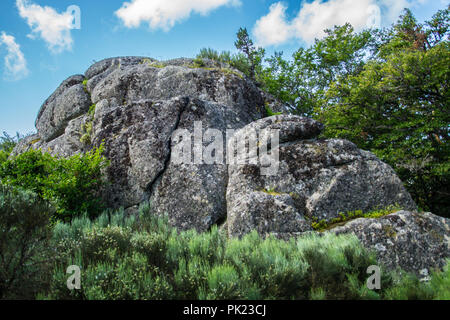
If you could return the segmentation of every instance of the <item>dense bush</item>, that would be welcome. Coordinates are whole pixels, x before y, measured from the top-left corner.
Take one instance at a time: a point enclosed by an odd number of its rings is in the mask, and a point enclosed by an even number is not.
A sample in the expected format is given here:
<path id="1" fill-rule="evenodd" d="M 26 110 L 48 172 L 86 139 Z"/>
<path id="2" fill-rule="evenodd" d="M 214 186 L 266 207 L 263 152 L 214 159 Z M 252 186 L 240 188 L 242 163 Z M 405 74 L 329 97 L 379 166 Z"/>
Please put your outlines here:
<path id="1" fill-rule="evenodd" d="M 38 292 L 47 286 L 50 265 L 49 260 L 51 256 L 49 242 L 51 232 L 49 218 L 52 213 L 51 207 L 30 191 L 24 191 L 0 185 L 0 299 L 33 299 Z"/>
<path id="2" fill-rule="evenodd" d="M 382 291 L 367 290 L 366 283 L 368 266 L 377 264 L 374 255 L 364 249 L 355 236 L 337 236 L 330 234 L 319 236 L 312 235 L 288 242 L 271 238 L 263 239 L 254 232 L 240 239 L 229 239 L 215 227 L 211 232 L 200 234 L 194 231 L 178 232 L 167 225 L 167 219 L 159 219 L 152 216 L 148 205 L 141 207 L 138 217 L 125 217 L 123 211 L 116 213 L 103 213 L 95 222 L 85 218 L 75 218 L 71 224 L 59 223 L 55 225 L 52 241 L 58 255 L 54 257 L 56 262 L 49 292 L 42 292 L 39 298 L 52 299 L 326 299 L 437 298 L 437 294 L 448 295 L 448 273 L 434 277 L 436 288 L 420 283 L 412 274 L 397 281 L 394 274 L 382 272 Z M 82 290 L 69 291 L 66 286 L 67 276 L 64 269 L 73 264 L 80 266 L 82 274 Z M 397 288 L 396 282 L 400 281 L 401 288 Z"/>
<path id="3" fill-rule="evenodd" d="M 402 277 L 397 276 L 395 280 L 396 285 L 385 291 L 385 299 L 398 300 L 425 300 L 429 299 L 444 300 L 450 300 L 450 260 L 449 258 L 443 272 L 432 271 L 431 280 L 427 283 L 422 282 L 416 277 L 410 274 L 407 274 Z"/>
<path id="4" fill-rule="evenodd" d="M 168 225 L 167 219 L 152 216 L 148 205 L 142 206 L 138 215 L 126 217 L 123 211 L 104 213 L 95 220 L 84 217 L 74 218 L 71 223 L 49 223 L 52 208 L 33 193 L 7 187 L 0 187 L 0 299 L 242 299 L 448 299 L 450 294 L 450 272 L 448 268 L 443 272 L 433 274 L 430 283 L 422 283 L 415 276 L 401 273 L 382 272 L 381 290 L 373 291 L 366 289 L 367 266 L 377 264 L 373 254 L 364 249 L 355 236 L 337 236 L 330 234 L 319 236 L 310 235 L 297 240 L 284 241 L 271 238 L 263 239 L 254 232 L 240 239 L 227 239 L 226 235 L 215 228 L 210 232 L 200 234 L 194 231 L 178 232 Z M 81 269 L 81 290 L 70 291 L 67 287 L 66 268 L 71 265 L 78 265 Z"/>
<path id="5" fill-rule="evenodd" d="M 19 140 L 23 138 L 22 134 L 17 133 L 16 136 L 10 136 L 7 132 L 3 132 L 2 136 L 0 136 L 0 164 L 6 161 Z"/>
<path id="6" fill-rule="evenodd" d="M 99 196 L 99 190 L 105 182 L 102 170 L 108 165 L 108 161 L 102 156 L 103 146 L 83 154 L 78 154 L 68 158 L 57 158 L 38 150 L 31 150 L 4 161 L 0 165 L 0 182 L 5 185 L 15 186 L 35 192 L 39 197 L 52 203 L 56 210 L 56 218 L 70 220 L 71 217 L 89 212 L 90 216 L 97 216 L 103 209 Z"/>

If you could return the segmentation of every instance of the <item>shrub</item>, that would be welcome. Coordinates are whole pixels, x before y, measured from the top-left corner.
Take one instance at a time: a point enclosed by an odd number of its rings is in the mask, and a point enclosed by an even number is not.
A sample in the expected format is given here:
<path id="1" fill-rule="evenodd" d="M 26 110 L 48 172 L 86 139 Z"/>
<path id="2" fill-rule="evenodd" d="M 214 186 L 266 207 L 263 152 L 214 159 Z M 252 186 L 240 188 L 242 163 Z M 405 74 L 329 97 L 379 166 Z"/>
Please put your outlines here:
<path id="1" fill-rule="evenodd" d="M 247 57 L 247 56 L 240 52 L 240 53 L 233 54 L 229 51 L 225 51 L 219 52 L 213 49 L 209 48 L 203 48 L 194 60 L 195 64 L 200 67 L 204 66 L 203 59 L 209 59 L 217 62 L 221 64 L 227 64 L 232 67 L 240 71 L 248 77 L 251 77 L 251 63 Z"/>
<path id="2" fill-rule="evenodd" d="M 0 164 L 6 161 L 16 145 L 24 136 L 19 133 L 16 133 L 16 136 L 10 136 L 8 133 L 4 132 L 2 136 L 0 136 Z"/>
<path id="3" fill-rule="evenodd" d="M 263 240 L 255 231 L 239 239 L 228 239 L 215 226 L 210 232 L 202 233 L 191 231 L 178 232 L 169 226 L 167 217 L 159 218 L 152 216 L 149 205 L 141 206 L 138 216 L 126 217 L 123 210 L 116 212 L 105 212 L 93 222 L 86 217 L 76 217 L 70 224 L 59 222 L 54 227 L 52 245 L 58 254 L 54 256 L 55 266 L 49 291 L 40 296 L 49 299 L 336 299 L 427 298 L 436 298 L 438 291 L 441 296 L 448 294 L 448 273 L 433 275 L 435 289 L 416 285 L 420 282 L 413 275 L 400 281 L 390 272 L 382 272 L 382 290 L 374 291 L 367 289 L 366 282 L 368 265 L 378 265 L 374 254 L 364 249 L 356 237 L 351 235 L 337 236 L 333 234 L 310 235 L 288 241 L 279 240 L 272 237 Z M 67 290 L 65 268 L 71 264 L 80 265 L 82 272 L 82 290 Z M 398 286 L 404 286 L 408 282 L 412 291 L 406 294 Z"/>
<path id="4" fill-rule="evenodd" d="M 213 267 L 209 272 L 207 276 L 207 289 L 205 293 L 200 290 L 199 295 L 199 299 L 204 300 L 238 299 L 242 297 L 239 283 L 240 279 L 238 274 L 234 267 L 227 265 L 221 265 Z"/>
<path id="5" fill-rule="evenodd" d="M 427 299 L 444 300 L 450 300 L 450 259 L 447 259 L 446 265 L 443 271 L 433 271 L 431 274 L 431 279 L 427 282 L 419 281 L 418 278 L 411 274 L 405 274 L 401 277 L 396 276 L 395 285 L 388 289 L 385 295 L 385 299 L 398 300 L 423 300 Z"/>
<path id="6" fill-rule="evenodd" d="M 35 194 L 31 192 L 0 185 L 0 299 L 33 299 L 37 293 L 47 286 L 50 265 L 49 261 L 49 243 L 50 235 L 49 218 L 52 213 L 52 208 Z"/>
<path id="7" fill-rule="evenodd" d="M 116 212 L 107 211 L 92 221 L 86 216 L 75 217 L 70 223 L 57 222 L 50 233 L 50 207 L 32 192 L 3 187 L 0 199 L 0 293 L 2 298 L 15 298 L 113 300 L 144 299 L 298 299 L 449 299 L 450 272 L 447 266 L 444 272 L 433 272 L 431 281 L 423 284 L 415 275 L 382 271 L 381 290 L 371 291 L 366 286 L 368 266 L 377 264 L 374 254 L 364 249 L 356 237 L 351 235 L 312 234 L 288 241 L 279 240 L 272 237 L 264 239 L 254 232 L 239 239 L 229 239 L 215 227 L 209 232 L 200 234 L 195 231 L 178 232 L 169 226 L 167 217 L 160 218 L 152 216 L 148 204 L 142 206 L 136 216 L 127 217 L 122 209 Z M 71 265 L 78 265 L 82 272 L 81 290 L 70 291 L 67 287 L 66 268 Z"/>
<path id="8" fill-rule="evenodd" d="M 266 102 L 265 107 L 266 113 L 268 117 L 279 115 L 282 115 L 282 112 L 273 112 L 268 104 Z"/>
<path id="9" fill-rule="evenodd" d="M 443 272 L 433 271 L 431 278 L 430 285 L 434 294 L 434 298 L 440 300 L 450 300 L 450 259 L 447 259 L 446 264 Z"/>
<path id="10" fill-rule="evenodd" d="M 39 197 L 52 203 L 56 210 L 56 218 L 60 219 L 69 220 L 73 217 L 88 212 L 92 216 L 96 216 L 104 209 L 99 196 L 99 190 L 105 182 L 101 171 L 108 165 L 108 161 L 102 156 L 103 146 L 84 154 L 78 154 L 66 159 L 54 157 L 39 150 L 30 150 L 0 164 L 0 180 L 2 184 L 20 187 L 35 192 Z"/>
<path id="11" fill-rule="evenodd" d="M 418 278 L 411 274 L 406 274 L 400 278 L 396 280 L 396 285 L 388 289 L 385 295 L 386 299 L 393 300 L 428 300 L 433 299 L 434 295 L 432 288 L 429 284 L 424 284 L 420 282 Z"/>

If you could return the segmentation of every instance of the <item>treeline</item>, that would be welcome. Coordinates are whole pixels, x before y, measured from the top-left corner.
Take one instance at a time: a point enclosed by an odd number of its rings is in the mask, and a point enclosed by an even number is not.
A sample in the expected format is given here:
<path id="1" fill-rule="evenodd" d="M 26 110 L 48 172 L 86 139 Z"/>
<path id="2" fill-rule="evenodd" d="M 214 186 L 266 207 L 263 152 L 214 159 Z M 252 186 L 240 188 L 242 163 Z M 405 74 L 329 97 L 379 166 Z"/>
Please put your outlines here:
<path id="1" fill-rule="evenodd" d="M 380 30 L 372 29 L 356 32 L 349 23 L 326 31 L 326 36 L 307 48 L 299 48 L 288 60 L 280 51 L 267 58 L 263 48 L 256 48 L 246 29 L 239 29 L 235 45 L 240 53 L 218 52 L 212 49 L 202 49 L 196 59 L 208 58 L 226 63 L 238 69 L 257 82 L 259 86 L 286 104 L 288 112 L 313 118 L 327 125 L 323 137 L 347 139 L 355 143 L 362 149 L 369 150 L 393 167 L 421 209 L 450 218 L 449 130 L 450 120 L 450 101 L 449 84 L 450 72 L 449 7 L 437 12 L 430 21 L 419 23 L 407 8 L 392 27 Z"/>

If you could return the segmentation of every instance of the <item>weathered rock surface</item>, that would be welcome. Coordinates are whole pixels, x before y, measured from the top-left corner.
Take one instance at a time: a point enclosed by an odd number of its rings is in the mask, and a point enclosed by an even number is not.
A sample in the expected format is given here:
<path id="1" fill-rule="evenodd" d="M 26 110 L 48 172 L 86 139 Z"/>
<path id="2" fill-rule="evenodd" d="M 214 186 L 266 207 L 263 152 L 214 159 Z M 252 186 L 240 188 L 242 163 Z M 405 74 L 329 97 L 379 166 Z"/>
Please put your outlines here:
<path id="1" fill-rule="evenodd" d="M 359 210 L 366 212 L 391 205 L 398 205 L 404 209 L 415 210 L 416 206 L 391 167 L 377 159 L 373 154 L 360 150 L 352 143 L 348 141 L 335 139 L 325 140 L 309 139 L 320 134 L 322 126 L 314 120 L 291 116 L 275 116 L 252 123 L 236 133 L 240 141 L 250 134 L 251 130 L 255 130 L 259 136 L 266 129 L 278 129 L 280 138 L 279 153 L 279 168 L 275 175 L 261 175 L 261 164 L 229 165 L 229 184 L 227 193 L 228 211 L 228 230 L 231 235 L 238 236 L 255 229 L 263 233 L 297 233 L 311 230 L 310 223 L 304 220 L 313 218 L 329 220 L 338 216 L 340 212 Z M 265 139 L 258 144 L 266 144 Z M 248 161 L 254 160 L 250 155 Z"/>
<path id="2" fill-rule="evenodd" d="M 83 76 L 74 76 L 66 80 L 44 104 L 39 113 L 37 123 L 38 135 L 28 138 L 16 148 L 15 153 L 32 148 L 39 148 L 54 155 L 66 157 L 104 143 L 106 156 L 112 161 L 107 173 L 111 185 L 103 192 L 109 206 L 130 208 L 150 199 L 157 213 L 168 213 L 173 223 L 181 229 L 195 228 L 205 231 L 218 221 L 226 218 L 226 201 L 227 169 L 225 164 L 214 166 L 174 165 L 170 162 L 172 132 L 184 128 L 193 133 L 195 121 L 202 121 L 204 131 L 210 127 L 224 132 L 228 129 L 238 129 L 265 115 L 265 104 L 269 103 L 274 111 L 281 107 L 238 71 L 206 61 L 201 68 L 189 59 L 179 59 L 163 62 L 141 57 L 123 57 L 103 60 L 90 67 Z M 95 114 L 88 114 L 89 107 L 95 103 Z"/>
<path id="3" fill-rule="evenodd" d="M 389 268 L 393 269 L 400 267 L 404 270 L 417 273 L 426 277 L 434 268 L 442 268 L 446 263 L 445 259 L 450 258 L 450 219 L 439 217 L 430 213 L 422 213 L 403 211 L 398 212 L 378 219 L 358 219 L 348 222 L 345 226 L 337 227 L 330 231 L 336 234 L 345 234 L 350 233 L 354 234 L 358 237 L 365 247 L 372 249 L 376 252 L 378 260 L 384 264 Z"/>
<path id="4" fill-rule="evenodd" d="M 36 122 L 36 128 L 38 129 L 39 135 L 45 142 L 50 141 L 63 134 L 66 127 L 69 121 L 87 112 L 91 103 L 89 95 L 85 90 L 82 83 L 85 78 L 81 75 L 77 75 L 69 78 L 63 82 L 60 86 L 46 101 L 39 112 Z"/>
<path id="5" fill-rule="evenodd" d="M 324 126 L 311 119 L 285 115 L 266 118 L 265 105 L 276 112 L 283 111 L 282 105 L 260 89 L 240 72 L 222 64 L 206 60 L 200 65 L 191 59 L 177 59 L 163 62 L 143 57 L 123 57 L 103 60 L 90 67 L 85 74 L 68 78 L 46 101 L 39 112 L 36 123 L 38 133 L 21 141 L 12 154 L 17 154 L 33 148 L 64 157 L 89 150 L 104 143 L 106 156 L 112 162 L 106 173 L 110 183 L 103 193 L 107 204 L 112 207 L 124 207 L 130 211 L 144 201 L 150 201 L 157 214 L 167 213 L 172 224 L 182 230 L 194 228 L 202 232 L 226 220 L 226 227 L 230 236 L 241 236 L 255 229 L 262 235 L 273 234 L 284 239 L 312 231 L 311 222 L 313 218 L 330 220 L 341 212 L 359 210 L 367 211 L 394 204 L 411 211 L 417 210 L 415 204 L 392 169 L 368 152 L 360 150 L 350 141 L 331 139 L 327 140 L 317 139 Z M 416 271 L 442 266 L 443 259 L 449 255 L 448 248 L 449 234 L 448 221 L 428 214 L 422 216 L 414 213 L 401 212 L 379 220 L 356 220 L 332 231 L 338 233 L 354 232 L 367 247 L 377 249 L 381 260 L 391 267 L 400 266 Z M 227 159 L 227 129 L 237 130 L 233 136 L 236 142 L 249 146 L 254 142 L 257 147 L 242 157 L 246 163 L 178 164 L 174 160 L 173 149 L 181 140 L 175 133 L 180 129 L 205 134 L 208 129 L 215 129 L 223 133 L 224 154 L 222 159 Z M 267 139 L 269 130 L 278 130 L 279 144 Z M 211 140 L 205 137 L 200 146 L 193 145 L 193 149 L 210 146 Z M 245 137 L 256 134 L 255 141 L 246 142 Z"/>

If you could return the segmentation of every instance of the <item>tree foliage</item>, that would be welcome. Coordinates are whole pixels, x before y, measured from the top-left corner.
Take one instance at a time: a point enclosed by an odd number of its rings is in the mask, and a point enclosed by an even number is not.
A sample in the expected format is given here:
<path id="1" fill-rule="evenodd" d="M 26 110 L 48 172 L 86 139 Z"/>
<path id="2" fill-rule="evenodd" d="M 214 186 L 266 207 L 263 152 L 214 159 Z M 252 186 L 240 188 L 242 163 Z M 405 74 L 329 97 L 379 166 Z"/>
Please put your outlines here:
<path id="1" fill-rule="evenodd" d="M 333 81 L 324 95 L 322 104 L 315 109 L 315 117 L 326 125 L 326 136 L 349 139 L 354 142 L 361 148 L 373 151 L 378 157 L 393 166 L 419 206 L 423 209 L 446 216 L 450 215 L 450 176 L 449 172 L 450 162 L 449 132 L 450 116 L 450 95 L 449 91 L 450 69 L 450 44 L 442 32 L 449 32 L 439 21 L 446 20 L 448 25 L 448 9 L 445 17 L 441 11 L 433 18 L 433 22 L 423 26 L 417 23 L 410 11 L 406 10 L 398 22 L 388 33 L 388 37 L 379 47 L 374 57 L 366 62 L 360 72 L 348 75 L 340 81 Z"/>
<path id="2" fill-rule="evenodd" d="M 51 231 L 49 220 L 53 210 L 49 205 L 32 192 L 0 185 L 0 299 L 34 299 L 38 292 L 45 289 L 49 280 L 49 269 L 51 257 L 49 250 L 49 243 Z"/>
<path id="3" fill-rule="evenodd" d="M 363 67 L 365 58 L 370 50 L 374 50 L 376 43 L 374 35 L 369 31 L 364 31 L 360 33 L 355 33 L 353 28 L 350 24 L 346 25 L 332 29 L 325 30 L 327 36 L 321 40 L 316 40 L 314 45 L 309 48 L 300 48 L 293 55 L 291 60 L 284 60 L 282 53 L 276 53 L 267 60 L 268 66 L 264 71 L 263 82 L 267 91 L 276 97 L 285 102 L 293 113 L 311 117 L 315 108 L 321 106 L 323 96 L 332 83 L 340 81 L 350 75 L 357 74 Z"/>
<path id="4" fill-rule="evenodd" d="M 245 57 L 248 62 L 248 69 L 246 74 L 252 79 L 258 81 L 257 75 L 261 74 L 262 68 L 262 61 L 266 51 L 262 48 L 256 48 L 251 38 L 250 37 L 246 28 L 240 28 L 237 34 L 237 39 L 235 43 L 235 47 L 241 52 L 243 53 Z"/>
<path id="5" fill-rule="evenodd" d="M 108 165 L 108 161 L 102 156 L 103 150 L 102 146 L 84 154 L 77 154 L 69 158 L 58 158 L 38 150 L 31 150 L 7 160 L 0 164 L 0 182 L 5 185 L 15 186 L 35 192 L 39 197 L 52 203 L 56 209 L 56 218 L 69 220 L 74 216 L 88 212 L 94 216 L 104 209 L 99 196 L 99 192 L 104 183 L 103 169 Z"/>

